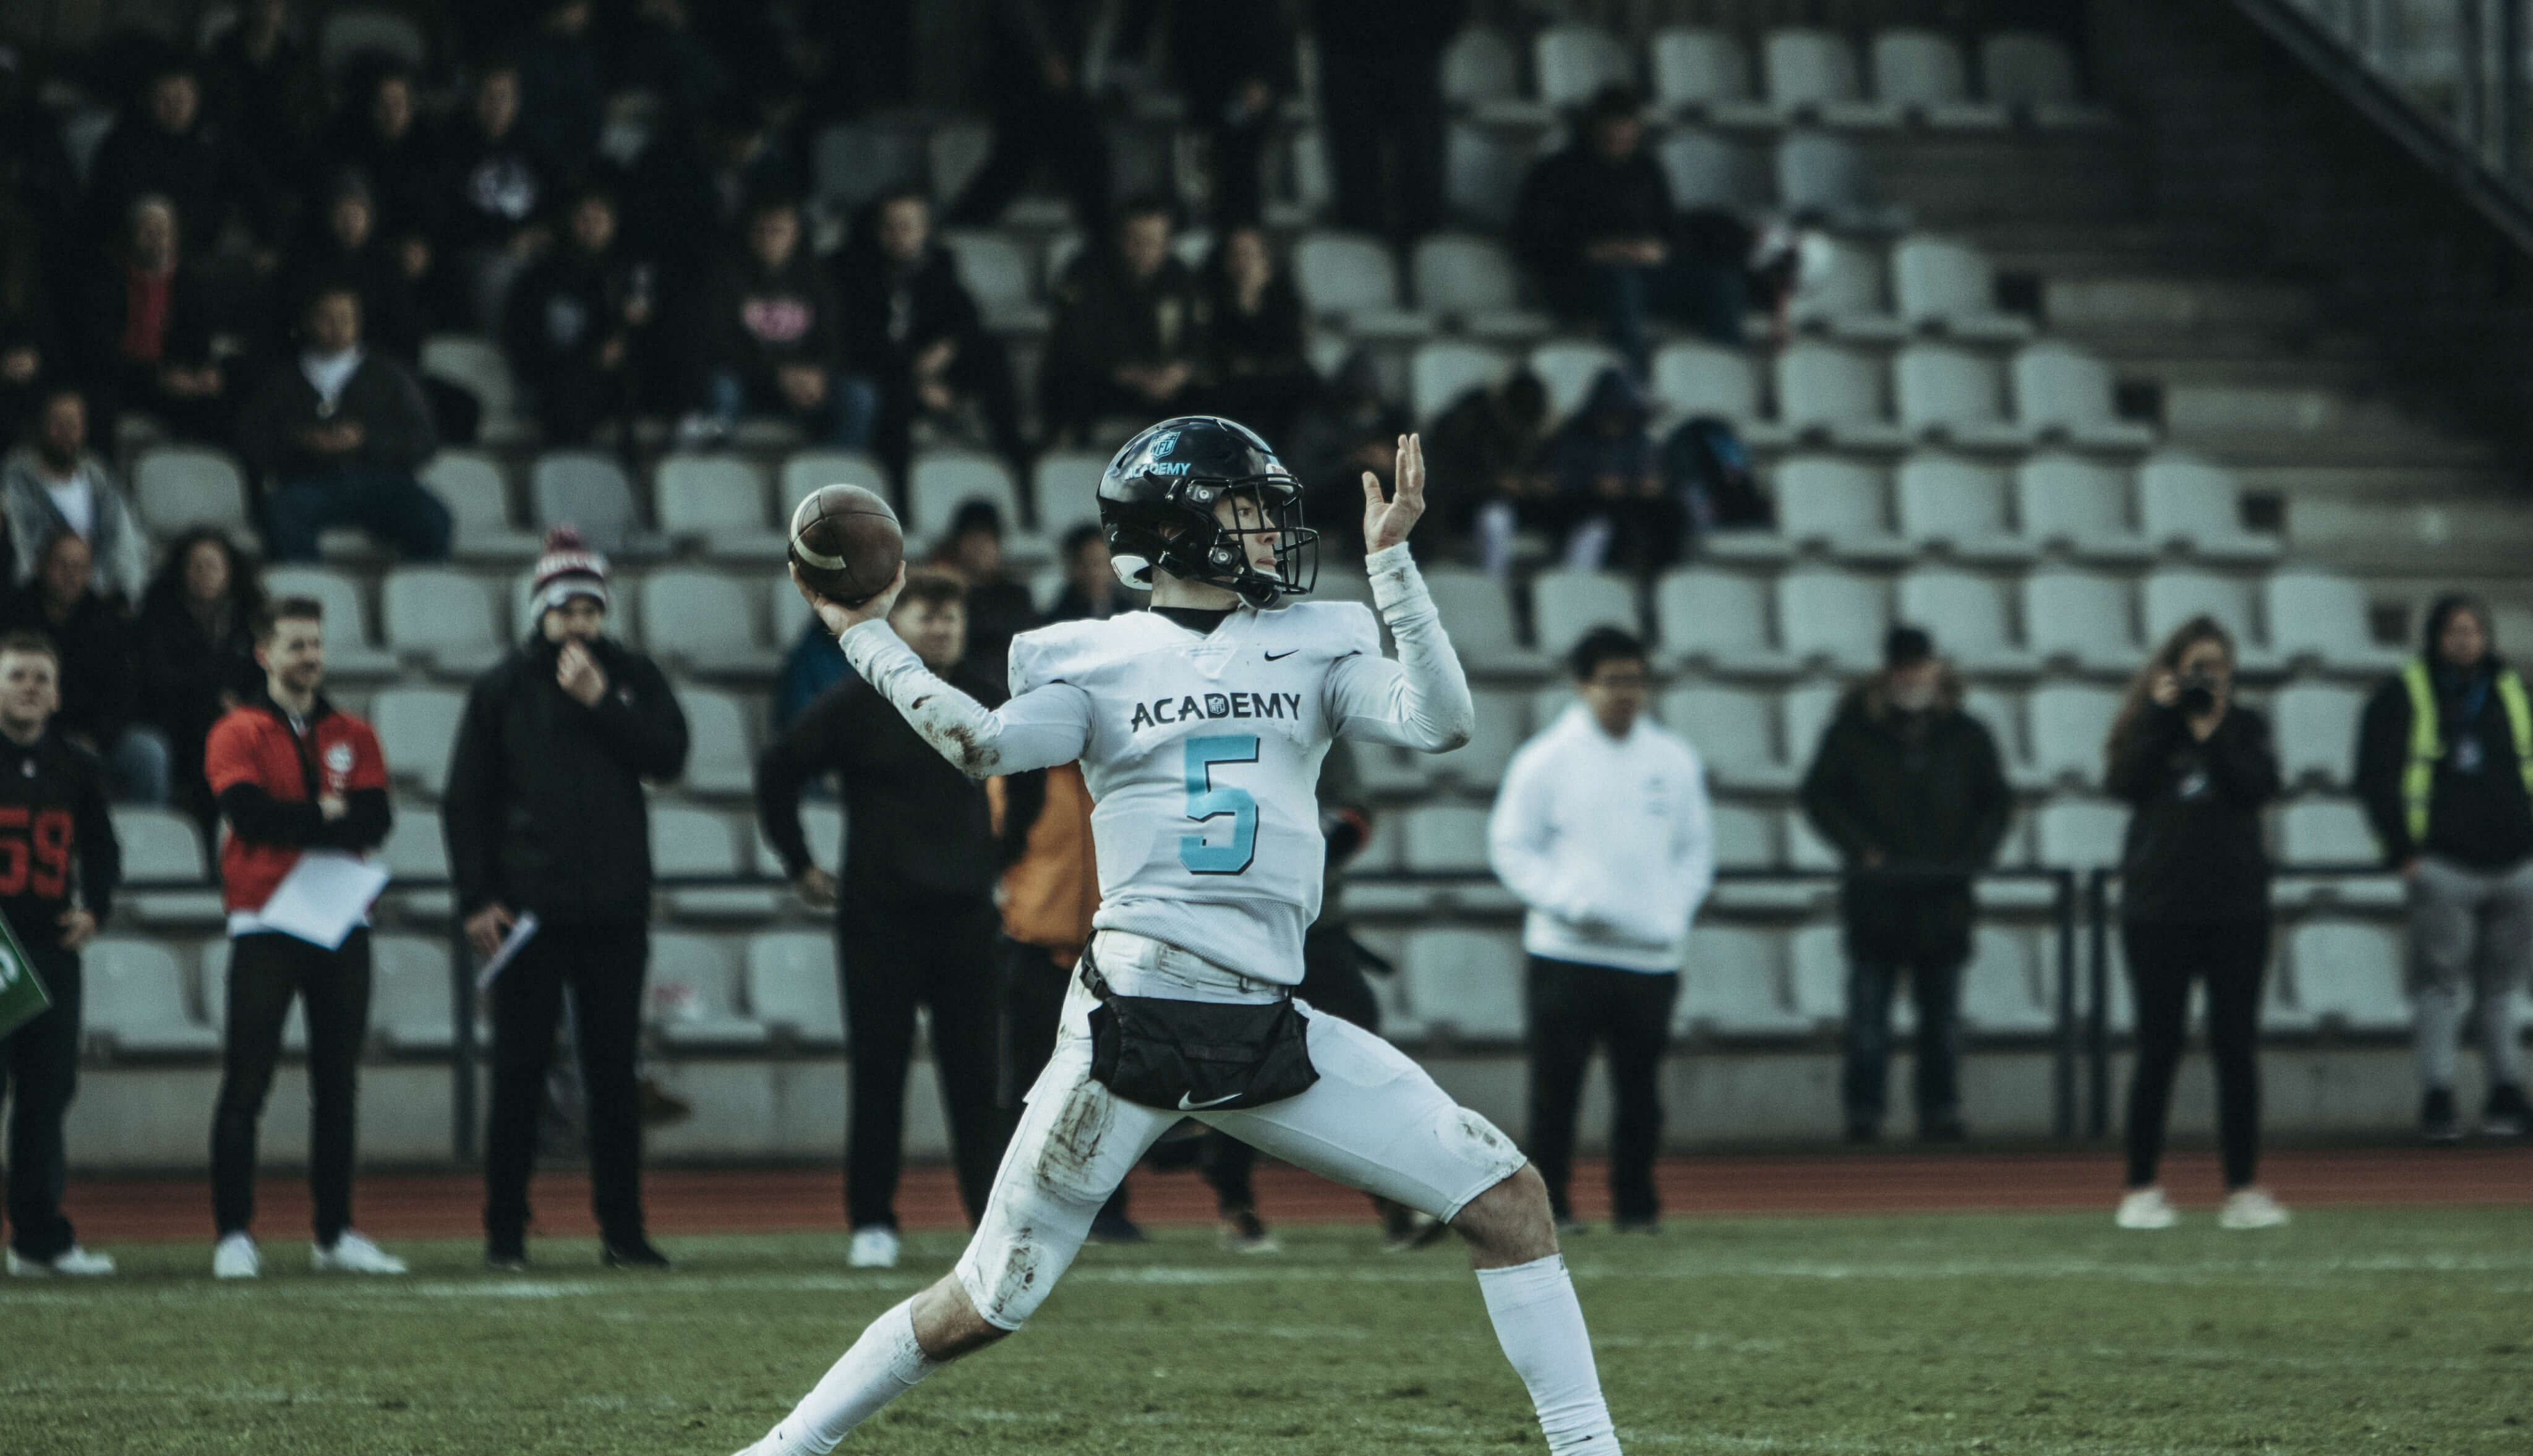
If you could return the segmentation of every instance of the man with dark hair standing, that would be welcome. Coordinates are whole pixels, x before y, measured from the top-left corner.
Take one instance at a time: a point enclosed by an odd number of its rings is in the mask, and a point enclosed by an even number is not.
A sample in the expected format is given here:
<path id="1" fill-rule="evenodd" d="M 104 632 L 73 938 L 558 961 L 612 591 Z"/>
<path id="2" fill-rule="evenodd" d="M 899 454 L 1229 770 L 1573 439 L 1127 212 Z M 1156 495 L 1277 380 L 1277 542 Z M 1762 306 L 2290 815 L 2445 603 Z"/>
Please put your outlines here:
<path id="1" fill-rule="evenodd" d="M 814 904 L 835 904 L 852 1077 L 846 1193 L 854 1267 L 893 1267 L 900 1250 L 894 1198 L 901 1168 L 905 1092 L 918 1004 L 929 1007 L 933 1048 L 963 1204 L 972 1220 L 981 1213 L 1004 1139 L 997 1110 L 997 913 L 992 892 L 1004 860 L 984 785 L 946 762 L 883 696 L 850 675 L 819 697 L 764 754 L 756 770 L 756 797 L 762 829 L 802 895 Z M 948 571 L 911 570 L 889 622 L 929 668 L 982 703 L 999 703 L 1007 693 L 1000 674 L 974 667 L 968 656 L 963 583 Z M 814 866 L 797 814 L 802 787 L 831 770 L 842 773 L 847 826 L 842 882 Z"/>
<path id="2" fill-rule="evenodd" d="M 2494 1137 L 2522 1136 L 2529 1115 L 2521 1090 L 2521 1014 L 2517 1002 L 2533 953 L 2533 713 L 2521 675 L 2496 655 L 2490 610 L 2474 596 L 2447 595 L 2429 612 L 2422 655 L 2379 687 L 2364 710 L 2355 784 L 2386 857 L 2409 882 L 2412 978 L 2425 1136 L 2434 1141 L 2454 1141 L 2464 1133 L 2453 1093 L 2467 985 L 2475 1005 L 2487 1092 L 2481 1129 Z"/>
<path id="3" fill-rule="evenodd" d="M 1507 769 L 1490 823 L 1490 858 L 1498 875 L 1529 907 L 1522 940 L 1528 954 L 1531 1053 L 1530 1142 L 1561 1226 L 1578 1227 L 1566 1192 L 1583 1078 L 1596 1041 L 1608 1047 L 1614 1095 L 1611 1176 L 1615 1227 L 1623 1232 L 1653 1232 L 1660 1216 L 1653 1175 L 1663 1122 L 1659 1078 L 1691 920 L 1712 883 L 1715 863 L 1702 761 L 1685 741 L 1645 719 L 1649 656 L 1641 640 L 1613 626 L 1588 631 L 1568 659 L 1580 701 L 1517 752 Z"/>
<path id="4" fill-rule="evenodd" d="M 678 777 L 689 749 L 687 725 L 664 675 L 652 661 L 604 635 L 610 599 L 606 561 L 567 527 L 550 532 L 535 576 L 529 641 L 472 684 L 454 747 L 442 813 L 466 937 L 478 958 L 489 960 L 529 913 L 538 925 L 491 988 L 494 1074 L 486 1150 L 486 1263 L 497 1270 L 524 1269 L 536 1127 L 566 989 L 586 1100 L 593 1206 L 609 1267 L 667 1267 L 669 1260 L 647 1241 L 640 1192 L 641 1126 L 636 1065 L 653 881 L 644 782 Z"/>
<path id="5" fill-rule="evenodd" d="M 216 1278 L 254 1278 L 261 1272 L 260 1252 L 251 1234 L 258 1123 L 279 1059 L 285 1022 L 294 997 L 306 1002 L 312 1119 L 310 1168 L 317 1270 L 400 1275 L 407 1266 L 350 1228 L 358 1061 L 367 1035 L 372 957 L 365 913 L 339 945 L 327 947 L 267 925 L 262 912 L 309 849 L 364 854 L 383 842 L 391 826 L 386 769 L 369 725 L 335 709 L 319 691 L 324 674 L 323 608 L 315 599 L 286 597 L 271 606 L 257 632 L 256 657 L 267 675 L 264 694 L 226 714 L 211 731 L 206 751 L 207 781 L 230 831 L 220 864 L 231 940 L 223 1073 L 212 1134 L 212 1184 L 218 1238 L 212 1268 Z"/>
<path id="6" fill-rule="evenodd" d="M 1842 899 L 1850 972 L 1843 1097 L 1848 1140 L 1867 1143 L 1878 1137 L 1885 1107 L 1891 1000 L 1903 971 L 1910 976 L 1917 1028 L 1913 1083 L 1921 1140 L 1954 1141 L 1967 1136 L 1958 1103 L 1958 998 L 1962 971 L 1971 954 L 1974 907 L 1970 875 L 1991 861 L 2009 827 L 2014 806 L 1992 736 L 1961 707 L 1961 687 L 1924 631 L 1901 625 L 1886 638 L 1884 670 L 1846 695 L 1799 788 L 1802 810 L 1816 832 L 1842 854 L 1847 870 Z M 1905 878 L 1876 871 L 1920 871 Z"/>
<path id="7" fill-rule="evenodd" d="M 9 968 L 35 976 L 49 994 L 50 1008 L 0 1038 L 0 1090 L 12 1098 L 7 1164 L 8 1272 L 13 1275 L 106 1275 L 116 1271 L 112 1258 L 83 1250 L 60 1206 L 65 1184 L 64 1121 L 75 1090 L 82 1025 L 81 954 L 108 912 L 120 873 L 120 856 L 95 759 L 48 731 L 59 698 L 59 667 L 49 643 L 31 632 L 0 634 L 0 907 L 29 963 Z"/>

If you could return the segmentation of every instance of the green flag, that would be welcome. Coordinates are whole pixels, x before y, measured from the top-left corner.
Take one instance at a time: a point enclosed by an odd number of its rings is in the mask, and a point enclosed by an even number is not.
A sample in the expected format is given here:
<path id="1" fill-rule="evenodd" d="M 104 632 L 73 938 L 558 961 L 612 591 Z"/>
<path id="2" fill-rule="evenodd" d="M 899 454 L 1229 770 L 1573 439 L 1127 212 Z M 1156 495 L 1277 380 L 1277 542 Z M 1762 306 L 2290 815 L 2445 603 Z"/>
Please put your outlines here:
<path id="1" fill-rule="evenodd" d="M 4 1039 L 18 1028 L 49 1009 L 51 1001 L 44 987 L 33 971 L 31 963 L 4 916 L 0 916 L 0 1039 Z"/>

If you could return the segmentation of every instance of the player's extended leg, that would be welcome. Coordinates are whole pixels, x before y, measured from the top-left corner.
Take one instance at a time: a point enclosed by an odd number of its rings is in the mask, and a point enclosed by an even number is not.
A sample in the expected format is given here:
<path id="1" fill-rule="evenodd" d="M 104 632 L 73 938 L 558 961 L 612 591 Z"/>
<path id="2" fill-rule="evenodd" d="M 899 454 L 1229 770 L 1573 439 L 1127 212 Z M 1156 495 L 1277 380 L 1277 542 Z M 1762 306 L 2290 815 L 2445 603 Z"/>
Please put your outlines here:
<path id="1" fill-rule="evenodd" d="M 1558 1247 L 1545 1181 L 1515 1145 L 1483 1116 L 1458 1106 L 1425 1071 L 1391 1044 L 1337 1018 L 1314 1015 L 1308 1044 L 1322 1079 L 1298 1096 L 1253 1110 L 1199 1114 L 1202 1120 L 1289 1162 L 1446 1221 L 1465 1238 L 1499 1342 L 1531 1395 L 1551 1456 L 1615 1456 L 1619 1449 L 1580 1307 Z"/>
<path id="2" fill-rule="evenodd" d="M 1078 984 L 1065 1009 L 1056 1051 L 1031 1091 L 1023 1115 L 1003 1157 L 976 1232 L 952 1274 L 880 1315 L 794 1411 L 741 1456 L 791 1456 L 828 1452 L 854 1427 L 943 1364 L 1015 1332 L 1034 1311 L 1077 1254 L 1099 1208 L 1144 1153 L 1181 1115 L 1125 1102 L 1089 1077 L 1088 994 Z"/>

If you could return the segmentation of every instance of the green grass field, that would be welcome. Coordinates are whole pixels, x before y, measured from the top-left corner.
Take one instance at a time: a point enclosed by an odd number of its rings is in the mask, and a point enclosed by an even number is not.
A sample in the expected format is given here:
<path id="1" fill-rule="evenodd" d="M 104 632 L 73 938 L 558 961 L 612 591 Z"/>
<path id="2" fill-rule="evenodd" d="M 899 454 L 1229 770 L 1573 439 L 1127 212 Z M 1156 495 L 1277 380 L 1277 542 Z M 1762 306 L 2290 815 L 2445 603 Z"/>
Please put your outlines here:
<path id="1" fill-rule="evenodd" d="M 2119 1235 L 2097 1214 L 1676 1222 L 1654 1241 L 1587 1235 L 1569 1246 L 1627 1449 L 1646 1452 L 2522 1453 L 2533 1449 L 2533 1248 L 2523 1210 L 2311 1213 L 2275 1234 L 2223 1235 L 2204 1216 L 2169 1236 Z M 541 1245 L 536 1275 L 484 1275 L 473 1244 L 397 1246 L 417 1260 L 410 1279 L 358 1281 L 306 1275 L 302 1243 L 267 1245 L 268 1277 L 254 1286 L 214 1286 L 197 1246 L 121 1250 L 127 1275 L 107 1284 L 0 1283 L 0 1450 L 18 1456 L 123 1453 L 722 1456 L 759 1435 L 875 1313 L 940 1272 L 960 1241 L 933 1234 L 910 1240 L 908 1267 L 886 1275 L 846 1271 L 839 1237 L 664 1240 L 686 1266 L 666 1277 L 606 1274 L 578 1242 Z M 967 1453 L 1438 1453 L 1541 1447 L 1521 1391 L 1497 1350 L 1457 1250 L 1384 1257 L 1364 1229 L 1304 1229 L 1277 1258 L 1232 1258 L 1192 1231 L 1136 1250 L 1090 1249 L 1028 1331 L 967 1365 L 943 1371 L 846 1442 L 845 1451 L 961 1456 Z"/>

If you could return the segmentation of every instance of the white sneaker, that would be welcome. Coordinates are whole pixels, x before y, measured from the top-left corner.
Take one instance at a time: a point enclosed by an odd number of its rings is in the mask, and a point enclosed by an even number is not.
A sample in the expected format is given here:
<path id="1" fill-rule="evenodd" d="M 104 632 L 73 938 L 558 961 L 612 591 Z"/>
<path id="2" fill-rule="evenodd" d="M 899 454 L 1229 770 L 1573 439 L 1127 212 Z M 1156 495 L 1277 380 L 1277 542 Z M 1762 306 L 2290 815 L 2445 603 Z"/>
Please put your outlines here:
<path id="1" fill-rule="evenodd" d="M 76 1244 L 62 1253 L 48 1260 L 25 1259 L 13 1250 L 8 1252 L 6 1258 L 7 1273 L 19 1277 L 40 1277 L 55 1274 L 78 1277 L 111 1276 L 117 1269 L 111 1256 L 89 1252 Z"/>
<path id="2" fill-rule="evenodd" d="M 2220 1229 L 2240 1231 L 2271 1228 L 2288 1224 L 2290 1214 L 2268 1194 L 2259 1188 L 2244 1188 L 2228 1195 L 2217 1216 Z"/>
<path id="3" fill-rule="evenodd" d="M 853 1234 L 849 1253 L 849 1266 L 855 1268 L 895 1268 L 899 1260 L 901 1242 L 897 1232 L 885 1226 L 873 1225 L 856 1229 Z"/>
<path id="4" fill-rule="evenodd" d="M 214 1249 L 213 1277 L 221 1279 L 252 1279 L 260 1276 L 260 1252 L 252 1237 L 244 1232 L 236 1232 L 223 1237 Z"/>
<path id="5" fill-rule="evenodd" d="M 400 1275 L 406 1273 L 408 1267 L 405 1261 L 384 1252 L 364 1236 L 348 1229 L 339 1234 L 332 1248 L 315 1247 L 312 1252 L 312 1268 L 318 1272 L 343 1272 L 383 1275 Z"/>
<path id="6" fill-rule="evenodd" d="M 2115 1220 L 2118 1227 L 2129 1230 L 2159 1230 L 2172 1228 L 2177 1221 L 2177 1213 L 2158 1186 L 2129 1191 L 2123 1197 L 2116 1211 Z"/>

